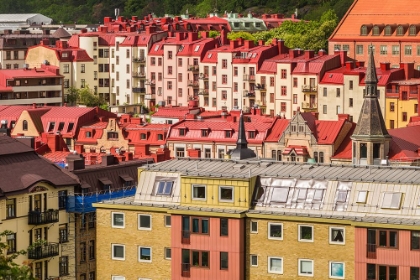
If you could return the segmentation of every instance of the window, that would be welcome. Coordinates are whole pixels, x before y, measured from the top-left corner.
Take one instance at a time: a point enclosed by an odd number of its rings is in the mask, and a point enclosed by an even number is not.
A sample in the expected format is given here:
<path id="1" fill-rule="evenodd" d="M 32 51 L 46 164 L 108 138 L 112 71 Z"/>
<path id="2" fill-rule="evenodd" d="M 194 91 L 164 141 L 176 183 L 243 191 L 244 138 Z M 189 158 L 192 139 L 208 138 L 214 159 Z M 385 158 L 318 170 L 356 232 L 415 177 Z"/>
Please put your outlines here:
<path id="1" fill-rule="evenodd" d="M 256 255 L 250 255 L 250 260 L 251 266 L 258 266 L 258 256 Z"/>
<path id="2" fill-rule="evenodd" d="M 281 86 L 281 94 L 282 96 L 286 96 L 287 94 L 287 87 L 285 86 Z"/>
<path id="3" fill-rule="evenodd" d="M 59 243 L 63 243 L 68 242 L 68 229 L 67 224 L 64 224 L 59 226 Z"/>
<path id="4" fill-rule="evenodd" d="M 287 77 L 287 70 L 285 69 L 281 69 L 281 79 L 286 79 Z"/>
<path id="5" fill-rule="evenodd" d="M 340 97 L 340 88 L 336 88 L 336 97 Z"/>
<path id="6" fill-rule="evenodd" d="M 270 273 L 283 274 L 283 258 L 275 257 L 268 257 L 268 272 Z"/>
<path id="7" fill-rule="evenodd" d="M 112 259 L 117 260 L 125 260 L 125 245 L 117 244 L 112 244 Z"/>
<path id="8" fill-rule="evenodd" d="M 349 98 L 349 107 L 353 107 L 353 98 Z"/>
<path id="9" fill-rule="evenodd" d="M 172 59 L 173 55 L 172 56 L 172 51 L 168 51 L 168 59 Z"/>
<path id="10" fill-rule="evenodd" d="M 85 88 L 86 84 L 86 83 L 85 79 L 81 79 L 81 88 Z"/>
<path id="11" fill-rule="evenodd" d="M 223 202 L 233 202 L 234 198 L 234 191 L 233 187 L 221 186 L 219 188 L 219 200 Z"/>
<path id="12" fill-rule="evenodd" d="M 402 112 L 402 121 L 406 122 L 407 120 L 407 112 Z"/>
<path id="13" fill-rule="evenodd" d="M 335 262 L 331 261 L 330 263 L 329 261 L 329 276 L 330 278 L 339 279 L 344 279 L 345 277 L 345 264 L 342 262 Z"/>
<path id="14" fill-rule="evenodd" d="M 90 272 L 89 275 L 89 280 L 95 280 L 95 272 Z"/>
<path id="15" fill-rule="evenodd" d="M 253 233 L 258 233 L 258 222 L 256 221 L 251 221 L 250 224 L 250 232 Z"/>
<path id="16" fill-rule="evenodd" d="M 271 239 L 282 240 L 283 238 L 283 234 L 282 236 L 283 230 L 283 224 L 279 223 L 268 223 L 268 238 Z"/>
<path id="17" fill-rule="evenodd" d="M 155 57 L 151 57 L 151 64 L 152 66 L 156 65 L 156 58 Z"/>
<path id="18" fill-rule="evenodd" d="M 69 275 L 69 265 L 68 256 L 63 256 L 59 258 L 59 276 L 62 276 Z"/>
<path id="19" fill-rule="evenodd" d="M 125 280 L 125 277 L 123 276 L 112 276 L 112 280 Z M 86 279 L 81 279 L 84 280 Z"/>
<path id="20" fill-rule="evenodd" d="M 69 73 L 69 64 L 64 64 L 63 67 L 63 73 Z"/>
<path id="21" fill-rule="evenodd" d="M 274 77 L 270 77 L 270 86 L 273 87 L 275 83 L 275 81 Z"/>
<path id="22" fill-rule="evenodd" d="M 383 199 L 381 208 L 390 209 L 399 209 L 402 195 L 402 193 L 385 192 L 384 194 L 383 192 Z"/>
<path id="23" fill-rule="evenodd" d="M 23 131 L 27 131 L 28 129 L 28 123 L 25 119 L 24 121 L 23 119 L 22 126 Z"/>
<path id="24" fill-rule="evenodd" d="M 165 227 L 171 227 L 171 216 L 164 216 L 164 223 Z"/>
<path id="25" fill-rule="evenodd" d="M 222 84 L 227 84 L 227 79 L 228 81 L 227 76 L 227 75 L 222 75 Z"/>
<path id="26" fill-rule="evenodd" d="M 356 45 L 356 54 L 361 55 L 363 55 L 363 45 Z"/>
<path id="27" fill-rule="evenodd" d="M 395 103 L 394 102 L 390 102 L 390 111 L 393 112 L 395 111 Z"/>
<path id="28" fill-rule="evenodd" d="M 124 213 L 120 213 L 114 212 L 112 214 L 112 227 L 115 228 L 123 228 L 125 227 L 124 218 Z"/>
<path id="29" fill-rule="evenodd" d="M 192 251 L 191 253 L 192 261 L 192 265 L 195 267 L 204 267 L 208 268 L 209 266 L 209 260 L 210 260 L 208 251 Z"/>
<path id="30" fill-rule="evenodd" d="M 420 268 L 418 267 L 411 267 L 410 270 L 410 280 L 416 280 L 420 279 Z"/>
<path id="31" fill-rule="evenodd" d="M 382 55 L 386 55 L 387 53 L 387 45 L 381 45 L 380 48 L 380 54 Z"/>
<path id="32" fill-rule="evenodd" d="M 327 105 L 323 105 L 323 114 L 327 114 Z"/>
<path id="33" fill-rule="evenodd" d="M 59 209 L 66 209 L 67 203 L 67 191 L 59 191 L 58 194 L 58 199 Z"/>
<path id="34" fill-rule="evenodd" d="M 6 234 L 7 246 L 7 254 L 17 253 L 16 252 L 16 233 L 12 233 L 7 235 Z"/>
<path id="35" fill-rule="evenodd" d="M 164 248 L 164 258 L 168 260 L 172 259 L 171 258 L 171 248 Z"/>
<path id="36" fill-rule="evenodd" d="M 156 190 L 155 195 L 163 195 L 170 196 L 172 193 L 172 188 L 174 183 L 175 182 L 171 180 L 165 181 L 160 181 L 160 180 L 156 182 Z"/>
<path id="37" fill-rule="evenodd" d="M 207 137 L 209 133 L 209 130 L 207 129 L 201 129 L 201 136 L 203 137 Z"/>
<path id="38" fill-rule="evenodd" d="M 410 45 L 406 45 L 404 49 L 405 49 L 405 55 L 412 55 L 412 46 Z"/>
<path id="39" fill-rule="evenodd" d="M 94 240 L 90 240 L 89 243 L 89 259 L 91 260 L 95 259 L 95 242 Z"/>
<path id="40" fill-rule="evenodd" d="M 390 129 L 394 129 L 395 125 L 394 120 L 390 120 Z"/>
<path id="41" fill-rule="evenodd" d="M 199 234 L 209 234 L 209 219 L 206 218 L 202 218 L 194 217 L 190 220 L 192 220 L 192 227 L 191 229 L 192 233 Z"/>
<path id="42" fill-rule="evenodd" d="M 344 245 L 345 243 L 345 232 L 344 228 L 330 227 L 329 242 L 331 244 L 339 244 Z"/>
<path id="43" fill-rule="evenodd" d="M 151 220 L 152 219 L 150 215 L 141 215 L 140 213 L 139 218 L 139 227 L 137 227 L 141 230 L 151 230 L 152 227 Z"/>
<path id="44" fill-rule="evenodd" d="M 228 269 L 228 252 L 220 252 L 220 268 L 221 270 L 226 269 Z"/>
<path id="45" fill-rule="evenodd" d="M 372 264 L 367 263 L 367 268 L 367 276 L 366 274 L 368 280 L 383 279 L 395 280 L 398 279 L 398 267 Z"/>
<path id="46" fill-rule="evenodd" d="M 301 276 L 313 276 L 313 260 L 303 259 L 299 259 L 298 262 L 298 275 Z"/>
<path id="47" fill-rule="evenodd" d="M 280 107 L 281 112 L 286 112 L 286 106 L 287 108 L 286 103 L 287 102 L 282 102 L 280 103 L 281 107 L 280 105 L 281 109 Z"/>
<path id="48" fill-rule="evenodd" d="M 385 248 L 398 248 L 398 231 L 394 230 L 378 229 L 367 229 L 367 241 L 368 245 L 372 246 L 377 246 Z"/>
<path id="49" fill-rule="evenodd" d="M 139 247 L 139 261 L 142 262 L 151 262 L 152 260 L 152 248 L 148 247 Z"/>
<path id="50" fill-rule="evenodd" d="M 327 89 L 325 86 L 323 89 L 323 96 L 326 97 L 327 97 Z"/>
<path id="51" fill-rule="evenodd" d="M 86 261 L 86 244 L 85 242 L 81 242 L 80 245 L 80 262 L 82 263 Z"/>
<path id="52" fill-rule="evenodd" d="M 225 130 L 225 138 L 231 138 L 232 135 L 232 131 L 230 130 Z"/>
<path id="53" fill-rule="evenodd" d="M 178 67 L 182 67 L 183 63 L 183 62 L 182 58 L 178 58 Z"/>
<path id="54" fill-rule="evenodd" d="M 358 194 L 356 202 L 359 203 L 364 203 L 362 204 L 366 203 L 367 197 L 367 191 L 359 191 Z"/>
<path id="55" fill-rule="evenodd" d="M 298 240 L 300 241 L 309 242 L 313 242 L 313 226 L 301 225 L 300 224 L 298 229 L 299 233 L 299 237 Z M 306 198 L 306 194 L 305 192 L 305 196 Z M 305 191 L 307 190 L 305 189 L 304 189 Z M 302 188 L 301 190 L 303 190 Z"/>
<path id="56" fill-rule="evenodd" d="M 185 153 L 185 152 L 184 148 L 176 148 L 176 156 L 179 157 L 184 157 Z"/>
<path id="57" fill-rule="evenodd" d="M 228 236 L 228 219 L 226 218 L 220 218 L 220 236 Z"/>
<path id="58" fill-rule="evenodd" d="M 227 59 L 222 59 L 222 69 L 226 69 L 227 67 Z"/>
<path id="59" fill-rule="evenodd" d="M 10 199 L 7 199 L 6 202 L 6 218 L 12 218 L 16 217 L 16 199 L 14 198 Z"/>
<path id="60" fill-rule="evenodd" d="M 420 231 L 411 231 L 411 250 L 420 250 Z"/>
<path id="61" fill-rule="evenodd" d="M 192 185 L 192 198 L 198 200 L 206 200 L 206 186 L 204 185 Z"/>
<path id="62" fill-rule="evenodd" d="M 85 64 L 81 64 L 81 73 L 85 73 Z"/>
<path id="63" fill-rule="evenodd" d="M 399 55 L 400 51 L 400 49 L 399 45 L 393 45 L 392 48 L 392 55 Z"/>

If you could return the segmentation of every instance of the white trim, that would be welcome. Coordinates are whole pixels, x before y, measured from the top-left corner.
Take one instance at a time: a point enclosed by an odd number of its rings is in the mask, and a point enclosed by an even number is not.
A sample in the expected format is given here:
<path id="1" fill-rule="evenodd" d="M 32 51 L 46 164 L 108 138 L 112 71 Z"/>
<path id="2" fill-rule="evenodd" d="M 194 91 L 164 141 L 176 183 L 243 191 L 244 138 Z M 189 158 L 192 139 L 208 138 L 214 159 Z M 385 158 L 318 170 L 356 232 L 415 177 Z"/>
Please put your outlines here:
<path id="1" fill-rule="evenodd" d="M 164 250 L 164 259 L 169 260 L 173 259 L 170 257 L 168 259 L 167 255 L 167 251 L 168 249 L 171 253 L 171 257 L 172 256 L 171 247 L 165 247 Z"/>
<path id="2" fill-rule="evenodd" d="M 125 280 L 125 277 L 123 276 L 112 276 L 112 278 L 110 279 L 115 280 Z"/>
<path id="3" fill-rule="evenodd" d="M 357 196 L 356 203 L 365 204 L 366 204 L 368 193 L 368 191 L 366 190 L 359 190 Z"/>
<path id="4" fill-rule="evenodd" d="M 125 228 L 125 213 L 121 212 L 111 212 L 111 220 L 112 228 Z M 123 220 L 123 224 L 122 226 L 116 225 L 114 223 L 114 216 L 115 214 L 122 215 Z"/>
<path id="5" fill-rule="evenodd" d="M 268 239 L 277 240 L 283 240 L 283 223 L 274 223 L 270 222 L 269 221 L 267 230 L 268 234 Z M 270 236 L 271 230 L 270 226 L 272 225 L 280 225 L 281 227 L 281 232 L 280 237 L 274 237 Z"/>
<path id="6" fill-rule="evenodd" d="M 332 226 L 330 227 L 329 228 L 329 244 L 344 245 L 345 245 L 345 239 L 346 241 L 345 234 L 345 228 L 343 227 L 338 227 Z M 337 242 L 332 240 L 332 230 L 335 229 L 343 230 L 343 242 Z"/>
<path id="7" fill-rule="evenodd" d="M 269 255 L 267 263 L 267 267 L 268 273 L 281 274 L 283 274 L 283 269 L 284 265 L 283 258 L 281 257 L 270 257 Z M 281 270 L 279 271 L 275 271 L 270 269 L 271 263 L 271 259 L 277 259 L 281 260 Z"/>
<path id="8" fill-rule="evenodd" d="M 301 276 L 305 276 L 310 277 L 314 276 L 314 261 L 310 259 L 298 259 L 298 275 Z M 301 273 L 301 262 L 311 262 L 311 271 L 310 275 L 309 273 Z"/>
<path id="9" fill-rule="evenodd" d="M 343 262 L 330 261 L 329 264 L 329 278 L 336 279 L 345 279 L 345 263 Z M 333 263 L 338 264 L 342 264 L 343 272 L 343 276 L 333 276 L 332 273 L 332 265 Z"/>
<path id="10" fill-rule="evenodd" d="M 143 246 L 139 246 L 138 249 L 138 261 L 140 262 L 144 262 L 151 263 L 152 261 L 152 247 Z M 150 260 L 145 260 L 141 259 L 141 250 L 142 248 L 146 249 L 150 249 Z"/>
<path id="11" fill-rule="evenodd" d="M 314 227 L 310 225 L 298 225 L 298 241 L 301 242 L 314 242 Z M 306 227 L 311 228 L 311 239 L 302 239 L 301 236 L 301 229 L 302 227 Z"/>
<path id="12" fill-rule="evenodd" d="M 111 256 L 113 260 L 125 260 L 125 249 L 125 245 L 121 244 L 111 244 Z M 117 246 L 122 246 L 123 248 L 123 255 L 124 255 L 121 259 L 121 257 L 115 257 L 114 254 L 114 247 L 116 247 Z"/>
<path id="13" fill-rule="evenodd" d="M 222 202 L 234 202 L 234 188 L 233 186 L 229 186 L 219 185 L 219 201 Z M 232 191 L 232 199 L 222 199 L 221 196 L 221 190 L 222 188 L 229 189 L 233 190 Z"/>
<path id="14" fill-rule="evenodd" d="M 171 215 L 165 215 L 164 218 L 164 226 L 167 227 L 171 227 L 171 223 L 168 225 L 167 222 L 167 218 L 169 217 L 170 222 L 172 222 Z"/>
<path id="15" fill-rule="evenodd" d="M 254 267 L 258 267 L 258 255 L 254 254 L 250 254 L 250 266 Z M 253 257 L 256 257 L 256 264 L 253 264 Z"/>
<path id="16" fill-rule="evenodd" d="M 207 199 L 207 187 L 206 185 L 196 184 L 192 184 L 191 189 L 191 196 L 192 200 L 197 200 L 206 201 Z M 198 198 L 194 197 L 194 188 L 196 187 L 204 187 L 205 191 L 205 197 L 203 198 Z"/>
<path id="17" fill-rule="evenodd" d="M 138 229 L 141 230 L 146 230 L 151 231 L 152 229 L 152 217 L 151 215 L 143 214 L 138 214 Z M 140 217 L 143 216 L 148 216 L 150 220 L 150 227 L 141 227 L 140 222 Z"/>
<path id="18" fill-rule="evenodd" d="M 258 221 L 252 221 L 251 219 L 250 224 L 250 233 L 258 233 Z M 256 223 L 257 227 L 257 230 L 255 231 L 252 230 L 252 223 Z"/>

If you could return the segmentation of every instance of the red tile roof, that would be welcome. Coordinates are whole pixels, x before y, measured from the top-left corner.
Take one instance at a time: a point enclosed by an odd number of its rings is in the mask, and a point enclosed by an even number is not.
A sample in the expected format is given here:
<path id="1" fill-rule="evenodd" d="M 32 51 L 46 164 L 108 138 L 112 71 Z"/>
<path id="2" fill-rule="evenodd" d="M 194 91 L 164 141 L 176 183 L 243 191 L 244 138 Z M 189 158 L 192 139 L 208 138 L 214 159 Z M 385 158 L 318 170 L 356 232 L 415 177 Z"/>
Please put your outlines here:
<path id="1" fill-rule="evenodd" d="M 183 118 L 188 114 L 190 114 L 191 108 L 184 106 L 179 107 L 173 106 L 175 107 L 162 107 L 158 108 L 158 110 L 154 115 L 153 113 L 153 117 L 175 118 Z M 194 108 L 193 110 L 199 110 L 198 108 Z"/>
<path id="2" fill-rule="evenodd" d="M 352 127 L 351 128 L 345 137 L 341 144 L 338 148 L 335 153 L 332 157 L 332 159 L 351 160 L 352 158 L 352 144 L 351 135 L 353 135 L 354 130 L 356 126 L 356 123 L 352 123 Z"/>
<path id="3" fill-rule="evenodd" d="M 410 126 L 402 128 L 394 129 L 389 129 L 388 132 L 392 137 L 392 140 L 390 145 L 389 160 L 393 161 L 404 160 L 409 160 L 420 159 L 420 156 L 418 151 L 420 148 L 420 126 Z"/>
<path id="4" fill-rule="evenodd" d="M 268 142 L 278 142 L 282 134 L 289 124 L 290 120 L 277 118 L 269 131 L 265 141 Z"/>

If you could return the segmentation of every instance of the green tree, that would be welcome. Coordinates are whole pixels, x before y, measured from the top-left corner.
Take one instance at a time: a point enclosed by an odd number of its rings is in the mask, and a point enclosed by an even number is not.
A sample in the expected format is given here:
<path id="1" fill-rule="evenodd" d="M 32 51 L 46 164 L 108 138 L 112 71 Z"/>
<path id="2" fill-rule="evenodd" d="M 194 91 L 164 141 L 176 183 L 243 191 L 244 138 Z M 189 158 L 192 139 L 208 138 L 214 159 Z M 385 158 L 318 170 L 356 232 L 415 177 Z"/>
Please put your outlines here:
<path id="1" fill-rule="evenodd" d="M 71 105 L 75 106 L 79 98 L 79 92 L 76 88 L 72 87 L 71 87 L 67 90 L 67 94 L 66 99 L 70 106 Z"/>
<path id="2" fill-rule="evenodd" d="M 235 40 L 239 38 L 245 39 L 246 40 L 250 40 L 256 42 L 258 42 L 257 41 L 254 35 L 248 32 L 242 31 L 238 31 L 240 32 L 229 32 L 227 36 L 229 40 Z"/>
<path id="3" fill-rule="evenodd" d="M 0 233 L 0 279 L 26 280 L 34 280 L 36 279 L 32 276 L 32 272 L 29 266 L 25 265 L 20 266 L 15 263 L 15 259 L 20 255 L 26 254 L 26 252 L 22 250 L 12 254 L 8 254 L 6 253 L 9 246 L 3 242 L 3 238 L 6 238 L 7 235 L 12 234 L 12 232 L 7 230 Z"/>
<path id="4" fill-rule="evenodd" d="M 94 95 L 92 90 L 88 86 L 85 87 L 80 89 L 78 89 L 78 103 L 81 104 L 85 105 L 88 107 L 94 107 L 98 106 L 99 107 L 106 104 L 105 100 L 104 100 L 96 95 Z"/>

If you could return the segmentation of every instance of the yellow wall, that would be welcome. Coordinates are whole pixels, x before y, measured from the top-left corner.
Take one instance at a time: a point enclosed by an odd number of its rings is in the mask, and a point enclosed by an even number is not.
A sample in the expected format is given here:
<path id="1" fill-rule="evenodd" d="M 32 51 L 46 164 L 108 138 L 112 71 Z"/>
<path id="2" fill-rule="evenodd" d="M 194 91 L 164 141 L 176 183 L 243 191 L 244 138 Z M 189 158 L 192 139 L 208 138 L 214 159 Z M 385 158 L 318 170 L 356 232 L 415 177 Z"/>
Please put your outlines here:
<path id="1" fill-rule="evenodd" d="M 278 279 L 329 279 L 329 261 L 345 262 L 345 279 L 354 279 L 354 228 L 350 226 L 301 221 L 297 221 L 298 218 L 293 221 L 283 220 L 269 220 L 258 218 L 247 218 L 246 224 L 247 246 L 246 264 L 247 268 L 247 279 L 253 280 Z M 329 244 L 329 226 L 345 227 L 345 245 Z M 310 259 L 314 260 L 314 277 L 298 276 L 298 259 Z M 274 240 L 268 239 L 268 222 L 283 223 L 283 240 Z M 309 225 L 313 226 L 314 242 L 304 242 L 298 241 L 298 225 Z M 268 257 L 283 257 L 283 274 L 278 274 L 268 273 Z M 250 266 L 250 254 L 254 254 L 258 255 L 258 267 Z M 258 233 L 250 233 L 250 221 L 258 221 Z"/>
<path id="2" fill-rule="evenodd" d="M 97 218 L 97 279 L 111 279 L 111 275 L 116 275 L 125 276 L 125 280 L 137 280 L 138 278 L 163 279 L 171 279 L 171 260 L 164 259 L 164 247 L 171 247 L 171 228 L 165 226 L 164 219 L 165 213 L 136 210 L 141 209 L 134 206 L 130 210 L 122 209 L 111 209 L 97 208 L 96 212 Z M 146 214 L 152 216 L 152 230 L 138 230 L 138 214 Z M 152 262 L 148 263 L 143 262 L 139 262 L 138 246 L 152 247 Z M 111 248 L 112 244 L 121 244 L 125 245 L 125 260 L 113 260 Z M 125 213 L 125 228 L 113 228 L 111 221 L 112 212 Z M 122 205 L 113 205 L 117 208 L 121 208 Z"/>
<path id="3" fill-rule="evenodd" d="M 418 104 L 418 100 L 414 99 L 406 100 L 402 100 L 395 98 L 386 98 L 386 107 L 385 122 L 387 129 L 390 129 L 390 121 L 394 119 L 394 128 L 406 127 L 410 120 L 410 117 L 419 115 L 414 110 L 416 104 Z M 403 121 L 403 112 L 407 112 L 407 121 Z M 390 105 L 392 101 L 394 104 L 394 111 L 390 110 L 391 106 Z"/>
<path id="4" fill-rule="evenodd" d="M 29 66 L 30 68 L 37 67 L 45 60 L 47 60 L 50 64 L 51 65 L 59 67 L 59 61 L 57 57 L 56 51 L 43 46 L 37 46 L 39 47 L 30 48 L 28 51 L 27 56 L 25 61 Z"/>
<path id="5" fill-rule="evenodd" d="M 15 136 L 22 133 L 26 136 L 28 136 L 39 137 L 43 131 L 38 131 L 32 119 L 26 109 L 22 111 L 21 115 L 17 121 L 15 126 L 11 134 Z M 23 129 L 23 121 L 26 120 L 28 124 L 28 128 L 25 132 Z"/>
<path id="6" fill-rule="evenodd" d="M 253 192 L 255 178 L 238 180 L 231 179 L 211 178 L 207 178 L 183 177 L 181 182 L 181 205 L 197 205 L 207 207 L 224 207 L 245 208 L 249 208 L 250 202 Z M 233 186 L 234 190 L 233 201 L 229 202 L 219 201 L 219 186 Z M 202 200 L 192 199 L 192 185 L 206 185 L 206 199 Z"/>

